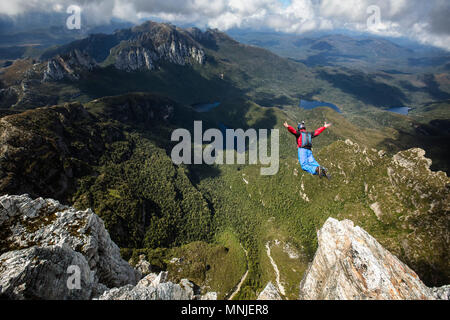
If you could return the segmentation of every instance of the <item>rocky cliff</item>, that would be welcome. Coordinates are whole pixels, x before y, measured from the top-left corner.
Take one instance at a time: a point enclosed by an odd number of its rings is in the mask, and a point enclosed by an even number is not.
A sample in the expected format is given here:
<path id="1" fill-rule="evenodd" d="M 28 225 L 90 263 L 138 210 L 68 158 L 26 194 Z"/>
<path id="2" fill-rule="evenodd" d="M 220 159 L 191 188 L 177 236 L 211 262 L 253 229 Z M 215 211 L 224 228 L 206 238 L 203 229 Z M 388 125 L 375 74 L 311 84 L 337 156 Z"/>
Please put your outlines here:
<path id="1" fill-rule="evenodd" d="M 201 64 L 205 63 L 205 52 L 197 42 L 192 39 L 189 33 L 183 30 L 167 24 L 161 24 L 149 22 L 133 29 L 130 38 L 122 42 L 117 46 L 111 49 L 111 54 L 116 68 L 125 71 L 148 70 L 153 70 L 163 61 L 179 65 L 192 64 L 194 63 Z"/>
<path id="2" fill-rule="evenodd" d="M 1 294 L 13 299 L 35 298 L 40 299 L 69 299 L 76 298 L 85 299 L 90 297 L 105 287 L 114 287 L 129 284 L 135 285 L 141 276 L 127 263 L 121 258 L 119 249 L 115 243 L 111 241 L 109 234 L 106 230 L 102 220 L 89 209 L 84 211 L 78 211 L 53 200 L 40 198 L 32 199 L 26 195 L 18 196 L 3 195 L 0 199 L 0 225 L 2 232 L 0 240 L 1 255 L 0 260 L 0 290 Z M 67 271 L 70 265 L 79 267 L 81 274 L 81 290 L 71 290 L 66 287 Z"/>
<path id="3" fill-rule="evenodd" d="M 214 292 L 201 297 L 192 282 L 184 279 L 178 285 L 167 281 L 167 273 L 151 274 L 140 280 L 141 274 L 122 259 L 117 245 L 111 240 L 102 220 L 90 210 L 79 211 L 71 207 L 65 206 L 54 200 L 41 198 L 31 199 L 28 195 L 14 196 L 5 195 L 0 197 L 0 297 L 10 299 L 89 299 L 98 297 L 104 299 L 215 299 Z"/>
<path id="4" fill-rule="evenodd" d="M 306 299 L 310 300 L 323 299 L 339 300 L 344 299 L 352 300 L 359 299 L 383 299 L 387 300 L 410 299 L 448 299 L 449 287 L 429 288 L 424 285 L 415 272 L 379 244 L 372 236 L 349 220 L 339 221 L 330 217 L 318 232 L 318 238 L 319 246 L 313 260 L 300 285 L 300 299 Z"/>
<path id="5" fill-rule="evenodd" d="M 76 49 L 64 55 L 59 55 L 47 61 L 46 68 L 43 74 L 43 82 L 50 81 L 66 79 L 74 80 L 78 80 L 81 72 L 86 71 L 90 71 L 94 69 L 97 65 L 96 63 L 88 54 L 80 52 L 80 51 Z"/>

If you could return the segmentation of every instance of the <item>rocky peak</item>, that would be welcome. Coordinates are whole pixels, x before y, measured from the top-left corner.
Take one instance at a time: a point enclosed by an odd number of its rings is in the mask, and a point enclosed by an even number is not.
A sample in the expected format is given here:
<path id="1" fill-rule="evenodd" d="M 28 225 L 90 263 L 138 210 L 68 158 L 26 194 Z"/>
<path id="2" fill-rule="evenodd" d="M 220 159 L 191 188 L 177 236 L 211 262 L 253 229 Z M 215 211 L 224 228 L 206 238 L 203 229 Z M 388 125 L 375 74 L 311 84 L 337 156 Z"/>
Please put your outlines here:
<path id="1" fill-rule="evenodd" d="M 157 68 L 161 61 L 167 62 L 179 65 L 194 64 L 204 64 L 206 56 L 204 51 L 198 43 L 193 39 L 189 33 L 184 30 L 168 24 L 163 24 L 152 22 L 147 22 L 142 25 L 132 28 L 130 37 L 111 50 L 111 53 L 114 57 L 116 68 L 127 71 L 146 70 L 152 70 Z"/>
<path id="2" fill-rule="evenodd" d="M 58 55 L 48 61 L 43 77 L 43 81 L 45 82 L 65 79 L 78 80 L 81 72 L 86 71 L 90 71 L 94 69 L 97 65 L 95 61 L 87 54 L 76 49 L 66 54 L 62 55 Z"/>
<path id="3" fill-rule="evenodd" d="M 383 299 L 387 300 L 408 299 L 433 299 L 445 297 L 448 293 L 446 287 L 431 289 L 424 285 L 415 272 L 379 244 L 376 240 L 360 227 L 356 226 L 349 220 L 339 221 L 330 217 L 317 233 L 319 245 L 315 256 L 300 285 L 300 298 L 309 300 L 324 299 L 338 300 L 343 299 Z"/>

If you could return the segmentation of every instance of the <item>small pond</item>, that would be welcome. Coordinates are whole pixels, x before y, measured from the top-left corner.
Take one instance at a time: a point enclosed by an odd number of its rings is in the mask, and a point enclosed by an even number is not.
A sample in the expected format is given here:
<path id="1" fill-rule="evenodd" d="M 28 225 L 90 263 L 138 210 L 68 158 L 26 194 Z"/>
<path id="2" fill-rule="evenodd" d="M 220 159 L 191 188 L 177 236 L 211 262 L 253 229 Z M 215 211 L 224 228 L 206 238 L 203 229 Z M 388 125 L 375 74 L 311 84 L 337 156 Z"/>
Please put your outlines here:
<path id="1" fill-rule="evenodd" d="M 331 103 L 316 101 L 300 100 L 300 104 L 299 105 L 300 107 L 308 110 L 313 109 L 317 107 L 322 107 L 324 106 L 329 107 L 338 112 L 338 113 L 342 113 L 340 109 L 335 105 Z"/>
<path id="2" fill-rule="evenodd" d="M 387 111 L 393 112 L 396 113 L 403 115 L 408 115 L 410 108 L 406 107 L 395 107 L 387 109 Z"/>
<path id="3" fill-rule="evenodd" d="M 220 102 L 215 102 L 213 103 L 201 103 L 193 104 L 192 107 L 196 110 L 194 111 L 201 112 L 207 112 L 219 106 L 220 104 Z"/>

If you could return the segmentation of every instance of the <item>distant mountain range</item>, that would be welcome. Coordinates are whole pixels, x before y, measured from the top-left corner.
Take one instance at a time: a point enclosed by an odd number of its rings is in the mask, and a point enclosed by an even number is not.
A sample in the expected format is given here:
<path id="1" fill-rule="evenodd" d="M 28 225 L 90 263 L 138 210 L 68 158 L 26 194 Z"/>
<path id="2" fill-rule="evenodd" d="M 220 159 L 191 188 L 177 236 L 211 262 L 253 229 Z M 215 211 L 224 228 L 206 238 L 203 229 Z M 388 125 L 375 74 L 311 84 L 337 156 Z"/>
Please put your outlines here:
<path id="1" fill-rule="evenodd" d="M 447 70 L 450 65 L 450 53 L 444 50 L 409 42 L 401 39 L 376 37 L 365 35 L 319 34 L 296 35 L 268 32 L 236 31 L 229 33 L 238 41 L 268 49 L 282 56 L 294 59 L 311 66 L 343 66 L 353 68 L 375 70 L 389 69 L 412 70 L 417 71 L 425 68 L 437 70 Z"/>
<path id="2" fill-rule="evenodd" d="M 356 39 L 343 35 L 323 36 L 317 39 L 309 38 L 292 38 L 270 34 L 264 41 L 272 41 L 270 35 L 281 45 L 269 45 L 269 49 L 277 48 L 289 51 L 291 46 L 296 54 L 306 54 L 303 58 L 284 59 L 268 51 L 255 46 L 243 45 L 218 30 L 183 29 L 169 24 L 149 22 L 131 28 L 118 30 L 110 34 L 96 34 L 46 50 L 40 54 L 36 61 L 25 62 L 5 70 L 0 78 L 8 89 L 0 95 L 0 104 L 4 106 L 26 107 L 26 105 L 46 105 L 45 92 L 51 92 L 48 102 L 54 101 L 57 91 L 59 102 L 87 97 L 84 101 L 98 97 L 129 92 L 128 83 L 133 90 L 146 91 L 150 88 L 188 104 L 216 101 L 231 96 L 249 96 L 253 100 L 265 106 L 297 105 L 300 99 L 318 100 L 343 105 L 347 111 L 361 109 L 359 102 L 383 109 L 405 106 L 413 108 L 421 104 L 450 98 L 449 77 L 443 65 L 447 60 L 445 56 L 430 58 L 418 56 L 413 49 L 403 47 L 384 39 Z M 51 91 L 37 83 L 44 78 L 56 80 L 80 80 L 69 85 L 58 84 Z M 98 67 L 94 72 L 83 72 L 85 66 L 90 71 L 94 65 Z M 254 39 L 249 42 L 264 45 L 263 40 Z M 131 79 L 125 83 L 115 81 L 123 77 Z M 41 87 L 33 94 L 28 94 L 34 87 Z M 167 81 L 175 76 L 179 81 Z M 7 60 L 4 65 L 8 67 L 12 62 Z M 185 90 L 187 82 L 192 90 Z M 130 71 L 141 72 L 133 76 Z M 27 82 L 25 86 L 18 85 L 23 81 Z M 255 34 L 260 38 L 264 34 Z M 197 96 L 193 100 L 193 91 Z M 244 37 L 252 37 L 253 33 Z M 27 74 L 21 78 L 22 72 Z M 166 81 L 160 81 L 163 76 Z"/>

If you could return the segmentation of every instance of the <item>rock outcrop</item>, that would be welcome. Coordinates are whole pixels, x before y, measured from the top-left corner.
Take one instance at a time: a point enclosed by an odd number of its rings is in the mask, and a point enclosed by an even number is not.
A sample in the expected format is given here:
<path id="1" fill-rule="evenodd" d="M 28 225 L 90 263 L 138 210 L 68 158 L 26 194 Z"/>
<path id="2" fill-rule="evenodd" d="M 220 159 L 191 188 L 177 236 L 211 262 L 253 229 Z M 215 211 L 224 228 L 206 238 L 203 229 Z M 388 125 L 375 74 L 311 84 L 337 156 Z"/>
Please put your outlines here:
<path id="1" fill-rule="evenodd" d="M 319 245 L 313 261 L 306 273 L 300 285 L 300 299 L 329 299 L 334 300 L 347 299 L 351 300 L 360 299 L 384 299 L 388 300 L 405 299 L 433 299 L 445 297 L 447 291 L 443 288 L 431 289 L 424 285 L 415 272 L 379 244 L 376 240 L 360 227 L 356 226 L 349 220 L 339 221 L 330 217 L 318 232 L 318 241 Z"/>
<path id="2" fill-rule="evenodd" d="M 272 283 L 273 282 L 269 282 L 262 292 L 259 294 L 257 300 L 282 300 L 281 296 L 276 288 Z"/>
<path id="3" fill-rule="evenodd" d="M 104 292 L 98 299 L 101 300 L 195 300 L 217 300 L 217 295 L 211 291 L 203 296 L 200 295 L 197 288 L 195 288 L 194 284 L 186 279 L 182 279 L 179 284 L 168 281 L 168 276 L 167 272 L 160 272 L 158 275 L 153 273 L 146 276 L 135 286 L 128 285 L 118 288 L 114 288 Z"/>
<path id="4" fill-rule="evenodd" d="M 174 40 L 169 43 L 163 44 L 159 47 L 145 47 L 139 44 L 131 43 L 125 47 L 116 49 L 115 58 L 115 67 L 120 70 L 128 71 L 147 70 L 154 70 L 159 65 L 161 61 L 164 61 L 179 65 L 191 64 L 194 63 L 203 64 L 205 60 L 205 54 L 203 50 L 198 47 Z"/>
<path id="5" fill-rule="evenodd" d="M 437 298 L 435 299 L 444 300 L 450 300 L 450 285 L 444 285 L 446 286 L 432 288 L 433 295 Z"/>
<path id="6" fill-rule="evenodd" d="M 139 271 L 143 276 L 145 276 L 151 273 L 151 264 L 145 259 L 145 255 L 141 255 L 140 254 L 138 263 L 135 265 L 135 269 Z"/>
<path id="7" fill-rule="evenodd" d="M 0 227 L 2 231 L 0 239 L 0 264 L 0 293 L 12 299 L 17 299 L 30 297 L 42 299 L 53 299 L 87 298 L 93 294 L 93 289 L 100 286 L 115 287 L 130 284 L 135 285 L 140 277 L 139 273 L 121 258 L 118 246 L 111 240 L 102 220 L 89 209 L 82 211 L 61 204 L 55 200 L 39 198 L 33 200 L 26 195 L 16 196 L 5 195 L 0 197 Z M 69 275 L 66 268 L 71 265 L 79 266 L 81 272 L 83 285 L 79 293 L 74 296 L 67 292 L 67 286 L 66 281 Z M 49 296 L 47 290 L 53 291 Z"/>
<path id="8" fill-rule="evenodd" d="M 156 67 L 156 61 L 160 59 L 157 54 L 149 49 L 138 46 L 129 45 L 124 48 L 117 51 L 115 65 L 116 68 L 121 70 L 128 71 L 144 70 L 145 69 L 150 70 L 154 70 Z"/>
<path id="9" fill-rule="evenodd" d="M 206 57 L 205 52 L 197 42 L 191 38 L 190 34 L 183 30 L 167 24 L 161 24 L 149 22 L 133 29 L 131 35 L 128 40 L 122 42 L 116 47 L 111 49 L 111 54 L 114 58 L 116 68 L 125 71 L 150 70 L 154 70 L 162 61 L 179 65 L 194 64 L 204 64 Z"/>
<path id="10" fill-rule="evenodd" d="M 95 280 L 95 273 L 89 267 L 87 260 L 82 254 L 63 244 L 44 247 L 35 246 L 26 249 L 10 251 L 0 256 L 0 297 L 11 299 L 44 299 L 55 300 L 59 299 L 82 300 L 88 299 L 95 294 L 96 290 L 101 288 Z M 70 274 L 68 273 L 70 266 L 77 266 L 79 271 L 80 278 L 79 283 L 79 289 L 73 290 L 67 284 Z"/>
<path id="11" fill-rule="evenodd" d="M 88 55 L 79 51 L 76 49 L 66 54 L 62 55 L 58 55 L 47 62 L 47 65 L 43 75 L 43 82 L 51 81 L 55 81 L 64 79 L 77 80 L 80 78 L 80 73 L 84 71 L 90 71 L 94 69 L 97 65 L 95 61 Z"/>
<path id="12" fill-rule="evenodd" d="M 89 209 L 80 211 L 51 199 L 38 198 L 33 200 L 28 195 L 14 196 L 5 195 L 0 197 L 0 298 L 13 299 L 49 299 L 80 300 L 87 299 L 116 300 L 168 300 L 217 299 L 217 295 L 212 291 L 202 296 L 195 284 L 183 278 L 178 285 L 168 281 L 167 271 L 157 274 L 151 273 L 141 279 L 141 272 L 132 268 L 120 255 L 119 248 L 110 238 L 102 220 Z M 150 271 L 150 265 L 141 260 L 140 264 L 142 271 Z"/>

